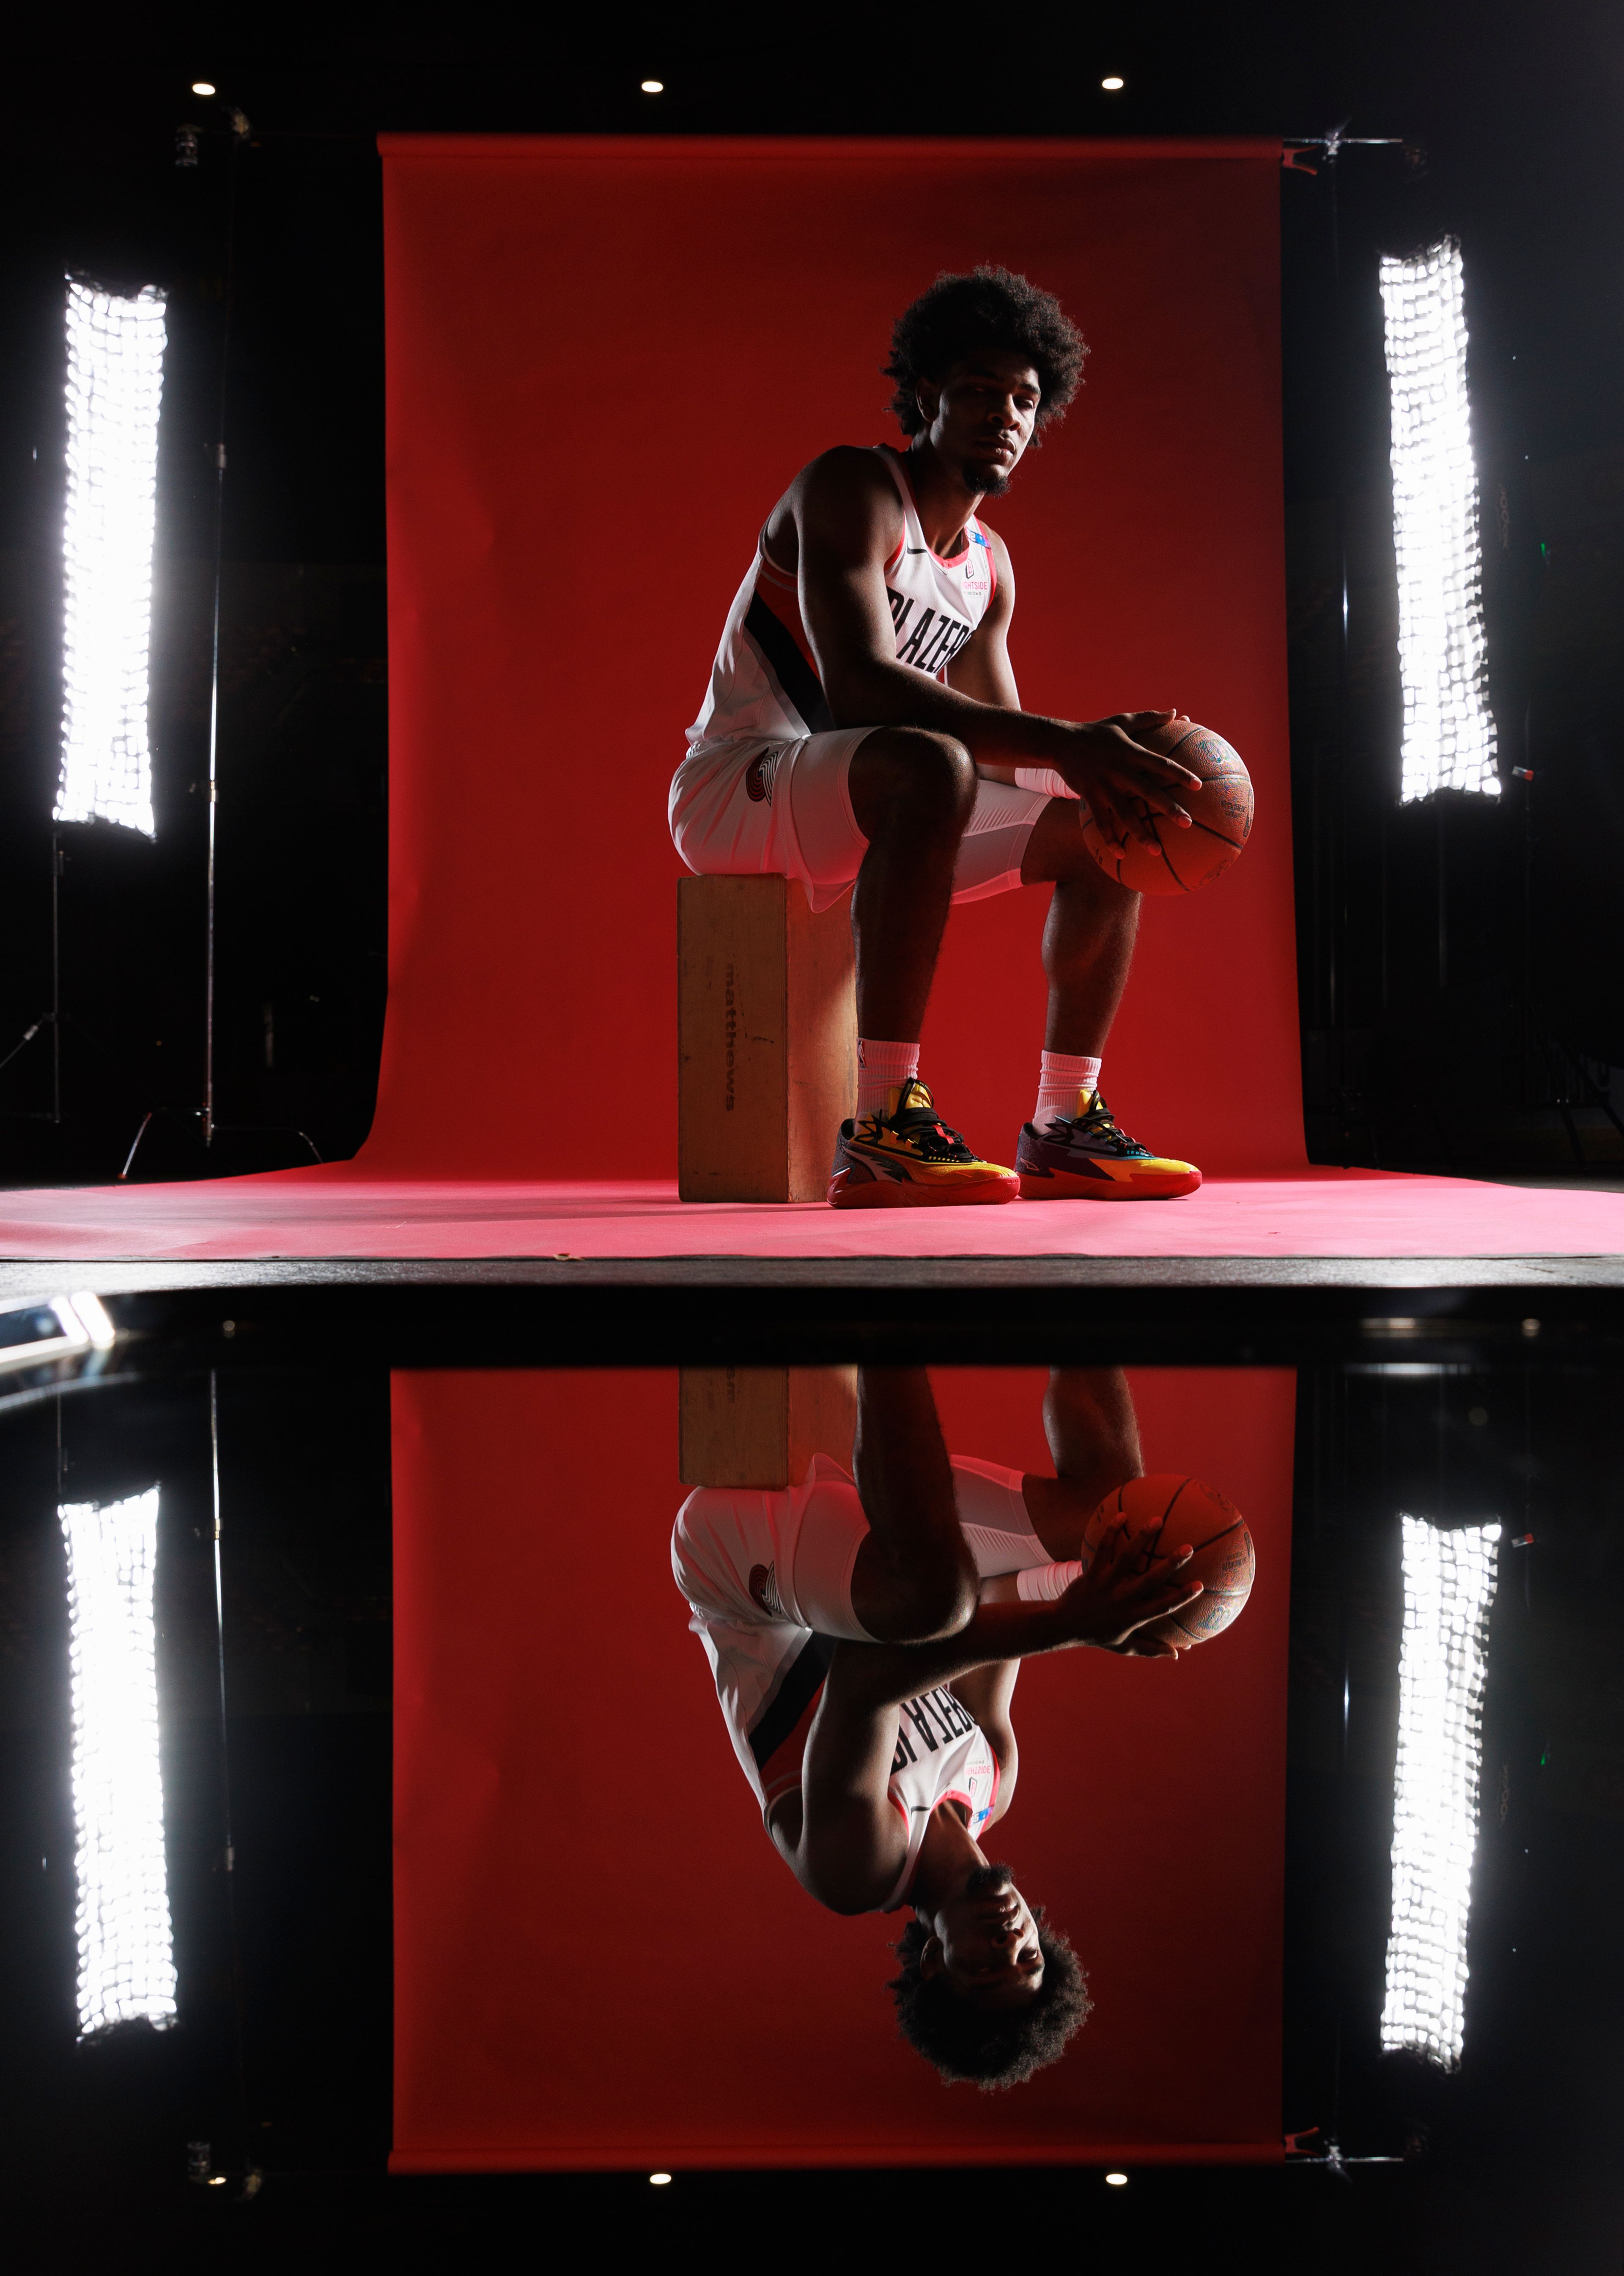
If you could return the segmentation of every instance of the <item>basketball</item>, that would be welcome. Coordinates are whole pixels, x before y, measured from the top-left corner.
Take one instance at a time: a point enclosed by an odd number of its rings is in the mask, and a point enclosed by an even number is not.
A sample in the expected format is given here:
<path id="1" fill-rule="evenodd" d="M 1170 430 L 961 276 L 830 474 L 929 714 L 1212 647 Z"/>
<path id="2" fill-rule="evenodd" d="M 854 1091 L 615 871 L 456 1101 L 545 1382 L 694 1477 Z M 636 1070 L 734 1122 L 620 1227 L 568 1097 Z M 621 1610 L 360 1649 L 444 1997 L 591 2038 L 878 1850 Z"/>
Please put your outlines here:
<path id="1" fill-rule="evenodd" d="M 1125 1518 L 1141 1571 L 1154 1556 L 1170 1554 L 1188 1543 L 1195 1551 L 1192 1560 L 1180 1570 L 1180 1577 L 1202 1581 L 1204 1593 L 1191 1604 L 1141 1631 L 1183 1650 L 1217 1635 L 1237 1618 L 1248 1600 L 1255 1574 L 1255 1551 L 1250 1534 L 1238 1510 L 1218 1491 L 1191 1476 L 1161 1474 L 1134 1478 L 1104 1498 L 1090 1515 L 1083 1534 L 1082 1556 L 1086 1566 L 1106 1533 Z"/>
<path id="2" fill-rule="evenodd" d="M 1201 788 L 1180 794 L 1180 801 L 1192 817 L 1188 830 L 1165 816 L 1153 817 L 1161 855 L 1135 839 L 1121 853 L 1104 839 L 1091 815 L 1083 823 L 1085 838 L 1096 861 L 1115 882 L 1149 895 L 1168 895 L 1192 891 L 1217 878 L 1234 862 L 1248 840 L 1254 816 L 1254 795 L 1249 775 L 1239 754 L 1217 733 L 1186 718 L 1179 717 L 1135 739 L 1144 747 L 1163 754 L 1202 778 Z"/>

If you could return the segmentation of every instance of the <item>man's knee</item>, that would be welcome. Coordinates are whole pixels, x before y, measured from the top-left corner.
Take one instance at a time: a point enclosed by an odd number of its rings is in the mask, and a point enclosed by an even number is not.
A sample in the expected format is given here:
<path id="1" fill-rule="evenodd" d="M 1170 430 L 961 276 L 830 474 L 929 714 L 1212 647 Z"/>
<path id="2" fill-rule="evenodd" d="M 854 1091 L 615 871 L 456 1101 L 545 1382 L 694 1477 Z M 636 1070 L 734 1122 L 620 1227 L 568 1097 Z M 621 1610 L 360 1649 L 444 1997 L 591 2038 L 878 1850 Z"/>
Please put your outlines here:
<path id="1" fill-rule="evenodd" d="M 1123 922 L 1135 914 L 1142 897 L 1137 891 L 1123 885 L 1107 873 L 1094 856 L 1081 826 L 1077 803 L 1056 798 L 1040 813 L 1023 854 L 1021 872 L 1022 884 L 1053 884 L 1061 889 L 1066 899 L 1098 916 L 1100 922 Z"/>
<path id="2" fill-rule="evenodd" d="M 908 727 L 879 729 L 865 739 L 853 762 L 853 780 L 854 809 L 870 838 L 877 833 L 864 823 L 863 806 L 880 829 L 890 820 L 914 832 L 937 826 L 961 831 L 975 804 L 976 780 L 975 763 L 965 746 L 952 735 Z"/>
<path id="3" fill-rule="evenodd" d="M 950 1637 L 966 1627 L 977 1606 L 977 1587 L 974 1568 L 967 1552 L 960 1563 L 931 1572 L 911 1572 L 897 1576 L 884 1591 L 884 1607 L 877 1607 L 869 1623 L 877 1641 L 894 1644 L 920 1643 Z"/>

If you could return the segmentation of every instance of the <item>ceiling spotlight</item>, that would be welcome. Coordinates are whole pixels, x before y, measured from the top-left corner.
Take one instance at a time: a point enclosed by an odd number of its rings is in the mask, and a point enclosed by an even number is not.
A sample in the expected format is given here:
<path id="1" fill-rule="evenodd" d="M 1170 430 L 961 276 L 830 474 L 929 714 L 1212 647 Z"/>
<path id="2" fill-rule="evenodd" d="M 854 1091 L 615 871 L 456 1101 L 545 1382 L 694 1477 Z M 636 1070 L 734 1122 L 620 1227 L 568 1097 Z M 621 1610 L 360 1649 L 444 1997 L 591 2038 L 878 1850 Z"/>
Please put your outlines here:
<path id="1" fill-rule="evenodd" d="M 662 2171 L 650 2174 L 649 2177 L 650 2184 L 656 2186 L 664 2186 L 671 2183 L 672 2176 L 670 2173 Z"/>
<path id="2" fill-rule="evenodd" d="M 1101 87 L 1104 91 L 1113 92 L 1122 91 L 1125 86 L 1125 81 L 1120 76 L 1112 75 L 1102 79 Z"/>
<path id="3" fill-rule="evenodd" d="M 1118 2171 L 1106 2173 L 1104 2179 L 1107 2185 L 1119 2188 L 1127 2185 L 1128 2177 L 1127 2174 Z"/>
<path id="4" fill-rule="evenodd" d="M 641 83 L 641 90 L 647 95 L 657 95 L 664 91 L 664 83 L 657 79 L 645 79 Z"/>
<path id="5" fill-rule="evenodd" d="M 194 95 L 202 97 L 213 97 L 216 93 L 216 87 L 213 83 L 200 80 L 192 83 L 191 91 Z"/>

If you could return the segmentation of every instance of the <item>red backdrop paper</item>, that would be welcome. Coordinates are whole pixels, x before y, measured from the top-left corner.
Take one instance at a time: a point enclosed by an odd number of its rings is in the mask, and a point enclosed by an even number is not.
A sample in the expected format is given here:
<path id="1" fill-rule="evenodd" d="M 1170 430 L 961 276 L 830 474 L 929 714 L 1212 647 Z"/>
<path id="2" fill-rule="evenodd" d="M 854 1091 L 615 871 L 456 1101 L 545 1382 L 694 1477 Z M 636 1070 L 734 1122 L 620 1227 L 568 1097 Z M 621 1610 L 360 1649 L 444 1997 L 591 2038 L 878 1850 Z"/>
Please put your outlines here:
<path id="1" fill-rule="evenodd" d="M 773 1850 L 726 1736 L 709 1667 L 670 1573 L 668 1535 L 678 1506 L 675 1377 L 636 1372 L 398 1375 L 394 1383 L 396 2168 L 410 2169 L 946 2163 L 1279 2156 L 1286 1625 L 1294 1377 L 1277 1370 L 1141 1370 L 1132 1374 L 1150 1468 L 1197 1472 L 1230 1491 L 1251 1523 L 1259 1560 L 1253 1597 L 1237 1627 L 1170 1668 L 1078 1651 L 1027 1666 L 1015 1693 L 1021 1787 L 994 1847 L 1071 1937 L 1089 1970 L 1097 2011 L 1063 2063 L 1008 2095 L 945 2088 L 895 2033 L 885 1982 L 897 1922 L 834 1917 L 803 1893 Z M 1041 1370 L 935 1372 L 946 1438 L 953 1452 L 1044 1470 Z"/>
<path id="2" fill-rule="evenodd" d="M 1074 717 L 1171 702 L 1221 729 L 1246 755 L 1258 790 L 1253 843 L 1231 876 L 1191 900 L 1149 905 L 1136 973 L 1110 1051 L 1109 1093 L 1129 1127 L 1221 1173 L 1302 1167 L 1286 755 L 1278 346 L 1276 144 L 840 142 L 384 137 L 391 711 L 390 998 L 376 1119 L 359 1166 L 372 1175 L 503 1178 L 669 1176 L 675 1167 L 674 854 L 665 824 L 666 788 L 701 700 L 724 618 L 768 509 L 801 462 L 831 444 L 895 438 L 881 367 L 893 316 L 940 270 L 996 259 L 1058 292 L 1091 341 L 1086 390 L 993 517 L 1011 544 L 1021 592 L 1011 646 L 1025 702 Z M 954 1121 L 1006 1157 L 1034 1092 L 1044 999 L 1036 959 L 1045 893 L 1036 890 L 954 913 L 926 1035 L 926 1066 Z"/>

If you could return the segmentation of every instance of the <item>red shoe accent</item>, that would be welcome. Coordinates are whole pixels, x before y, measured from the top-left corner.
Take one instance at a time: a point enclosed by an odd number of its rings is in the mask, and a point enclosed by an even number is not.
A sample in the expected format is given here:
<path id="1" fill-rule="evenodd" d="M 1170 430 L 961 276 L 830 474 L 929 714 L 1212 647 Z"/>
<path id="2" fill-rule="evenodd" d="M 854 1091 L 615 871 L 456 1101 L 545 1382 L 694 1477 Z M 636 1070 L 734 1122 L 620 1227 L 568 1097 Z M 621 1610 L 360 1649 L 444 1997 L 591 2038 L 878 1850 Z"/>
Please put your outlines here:
<path id="1" fill-rule="evenodd" d="M 1128 1202 L 1174 1198 L 1194 1193 L 1202 1184 L 1201 1172 L 1193 1168 L 1163 1177 L 1138 1175 L 1131 1183 L 1056 1171 L 1043 1174 L 1021 1176 L 1021 1191 L 1022 1198 L 1031 1200 L 1074 1198 L 1099 1202 Z"/>
<path id="2" fill-rule="evenodd" d="M 856 1179 L 849 1170 L 839 1172 L 826 1189 L 828 1204 L 837 1208 L 890 1208 L 993 1205 L 1013 1202 L 1020 1196 L 1020 1180 L 1012 1172 L 976 1183 L 931 1187 L 877 1176 Z"/>

